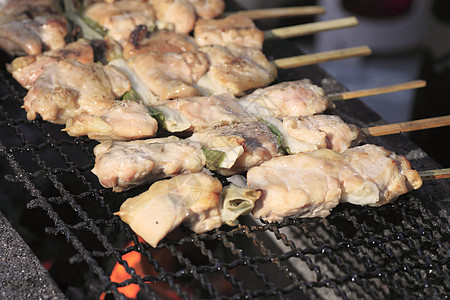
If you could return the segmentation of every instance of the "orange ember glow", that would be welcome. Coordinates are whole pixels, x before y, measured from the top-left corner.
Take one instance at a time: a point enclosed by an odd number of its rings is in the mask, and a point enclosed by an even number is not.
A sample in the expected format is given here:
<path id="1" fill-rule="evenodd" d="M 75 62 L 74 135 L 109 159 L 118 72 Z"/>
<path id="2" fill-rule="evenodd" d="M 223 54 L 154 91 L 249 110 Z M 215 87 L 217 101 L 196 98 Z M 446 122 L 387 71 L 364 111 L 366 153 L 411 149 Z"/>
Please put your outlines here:
<path id="1" fill-rule="evenodd" d="M 144 277 L 146 275 L 152 275 L 157 276 L 157 273 L 153 266 L 148 263 L 141 253 L 133 251 L 123 255 L 122 259 L 126 261 L 129 267 L 133 268 L 138 276 Z M 170 288 L 167 283 L 159 282 L 150 284 L 152 290 L 159 296 L 164 299 L 168 299 L 177 300 L 181 299 L 176 292 L 170 290 Z M 131 275 L 126 270 L 123 265 L 118 262 L 114 267 L 110 276 L 112 282 L 120 283 L 126 280 L 131 279 Z M 172 265 L 175 261 L 169 253 L 164 249 L 160 250 L 150 249 L 152 256 L 169 269 L 173 269 Z M 128 284 L 127 286 L 119 287 L 118 291 L 130 299 L 136 299 L 140 289 L 139 284 Z M 125 249 L 134 245 L 134 242 L 130 242 L 123 248 Z M 106 296 L 103 292 L 98 300 L 104 300 Z M 143 239 L 139 237 L 139 242 L 146 243 Z"/>
<path id="2" fill-rule="evenodd" d="M 141 277 L 150 276 L 158 277 L 159 273 L 151 263 L 140 253 L 135 250 L 123 255 L 122 259 L 126 261 L 129 267 L 135 269 L 136 275 Z M 156 249 L 151 247 L 147 250 L 153 260 L 157 261 L 159 266 L 167 272 L 177 272 L 181 267 L 177 259 L 170 250 L 166 248 Z M 173 291 L 167 282 L 160 281 L 160 282 L 147 283 L 152 291 L 161 299 L 182 300 L 176 291 Z M 197 247 L 191 244 L 185 245 L 181 245 L 176 249 L 182 252 L 189 260 L 195 264 L 204 264 L 208 262 Z M 197 280 L 187 278 L 183 279 L 179 278 L 174 280 L 190 298 L 199 298 L 199 284 Z M 215 290 L 224 295 L 230 294 L 233 290 L 231 283 L 220 273 L 211 274 L 211 282 L 214 286 Z M 122 283 L 132 277 L 118 261 L 112 271 L 110 276 L 111 282 Z M 129 284 L 123 287 L 119 287 L 118 291 L 130 299 L 136 299 L 140 289 L 139 285 L 135 284 Z M 228 271 L 236 277 L 240 277 L 235 273 L 238 268 Z M 134 242 L 129 242 L 124 249 L 134 246 Z M 102 293 L 98 300 L 105 300 L 106 294 Z M 175 231 L 171 233 L 173 238 L 177 234 L 182 234 Z M 145 243 L 140 237 L 138 242 Z"/>
<path id="3" fill-rule="evenodd" d="M 141 261 L 142 257 L 141 253 L 135 251 L 122 255 L 122 259 L 126 261 L 129 267 L 134 269 L 138 275 L 144 276 L 144 274 Z M 114 267 L 110 276 L 111 281 L 119 283 L 129 279 L 131 279 L 131 275 L 128 273 L 123 265 L 117 262 Z M 127 297 L 135 300 L 140 289 L 139 285 L 135 284 L 129 284 L 126 286 L 118 288 L 118 291 L 123 294 Z M 99 300 L 105 300 L 105 295 L 103 292 Z M 135 243 L 131 242 L 124 248 L 131 247 Z"/>

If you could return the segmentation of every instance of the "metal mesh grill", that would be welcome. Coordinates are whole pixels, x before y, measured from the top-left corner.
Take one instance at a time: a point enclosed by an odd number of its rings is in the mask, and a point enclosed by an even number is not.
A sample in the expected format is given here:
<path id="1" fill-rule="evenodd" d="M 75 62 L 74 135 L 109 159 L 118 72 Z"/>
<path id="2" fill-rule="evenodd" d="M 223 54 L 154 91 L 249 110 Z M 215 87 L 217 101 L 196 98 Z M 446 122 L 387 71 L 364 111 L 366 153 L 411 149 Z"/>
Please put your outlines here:
<path id="1" fill-rule="evenodd" d="M 46 221 L 44 242 L 50 236 L 66 244 L 67 260 L 72 269 L 64 269 L 69 279 L 54 278 L 67 294 L 78 295 L 82 299 L 97 299 L 104 293 L 106 299 L 125 297 L 117 288 L 137 283 L 141 289 L 137 298 L 207 299 L 214 298 L 332 299 L 445 298 L 449 293 L 449 244 L 450 236 L 448 213 L 443 208 L 448 201 L 448 181 L 428 182 L 419 190 L 402 197 L 394 204 L 378 208 L 367 208 L 340 204 L 327 219 L 290 219 L 278 224 L 265 224 L 248 217 L 242 218 L 242 225 L 236 228 L 224 227 L 206 234 L 194 234 L 182 226 L 165 239 L 154 249 L 139 241 L 137 236 L 113 214 L 124 200 L 145 190 L 148 186 L 140 187 L 118 195 L 101 187 L 91 171 L 94 159 L 92 149 L 97 143 L 84 138 L 73 139 L 61 132 L 62 127 L 37 120 L 28 122 L 20 106 L 25 93 L 3 69 L 0 75 L 3 94 L 0 107 L 0 162 L 9 193 L 8 198 L 17 206 L 26 206 L 28 210 L 44 214 Z M 414 168 L 422 169 L 436 168 L 433 161 L 401 135 L 372 141 L 410 157 Z M 362 126 L 380 122 L 380 119 L 358 101 L 338 104 L 336 112 L 345 120 Z M 282 72 L 278 75 L 280 81 L 307 77 L 331 90 L 343 90 L 341 86 L 315 66 Z M 116 262 L 123 265 L 130 278 L 119 282 L 111 281 L 109 276 Z M 143 273 L 129 266 L 122 256 L 134 252 L 141 253 Z M 283 52 L 291 46 L 281 47 L 278 41 L 277 55 L 288 56 Z"/>

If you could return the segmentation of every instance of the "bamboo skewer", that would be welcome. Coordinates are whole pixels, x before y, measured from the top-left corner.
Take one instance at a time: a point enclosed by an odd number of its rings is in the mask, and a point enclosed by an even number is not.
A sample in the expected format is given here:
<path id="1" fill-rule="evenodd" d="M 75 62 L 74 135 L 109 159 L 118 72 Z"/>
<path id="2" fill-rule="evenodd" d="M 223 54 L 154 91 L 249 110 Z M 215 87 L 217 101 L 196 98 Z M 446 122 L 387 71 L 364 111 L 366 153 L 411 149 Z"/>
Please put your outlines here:
<path id="1" fill-rule="evenodd" d="M 356 17 L 346 17 L 348 18 L 343 18 L 332 20 L 310 23 L 292 26 L 273 29 L 264 31 L 265 40 L 278 39 L 284 39 L 301 36 L 313 34 L 319 32 L 344 28 L 350 27 L 358 25 L 358 21 Z"/>
<path id="2" fill-rule="evenodd" d="M 445 168 L 443 169 L 432 170 L 420 171 L 418 172 L 420 177 L 423 179 L 421 180 L 430 180 L 441 179 L 450 178 L 450 168 Z"/>
<path id="3" fill-rule="evenodd" d="M 422 80 L 415 80 L 413 81 L 397 84 L 381 87 L 354 91 L 350 91 L 341 93 L 331 94 L 327 97 L 332 101 L 342 100 L 346 100 L 369 96 L 382 94 L 412 89 L 424 87 L 426 86 L 426 81 Z"/>
<path id="4" fill-rule="evenodd" d="M 312 54 L 308 54 L 278 59 L 274 60 L 273 62 L 278 68 L 283 69 L 294 68 L 333 60 L 342 59 L 360 56 L 366 56 L 371 54 L 371 49 L 367 46 L 360 46 L 358 47 L 354 47 L 335 50 L 316 53 Z"/>
<path id="5" fill-rule="evenodd" d="M 417 130 L 421 130 L 439 127 L 450 126 L 450 115 L 444 116 L 424 119 L 405 122 L 378 126 L 363 128 L 362 127 L 362 131 L 368 136 L 378 136 L 394 134 L 413 131 Z"/>
<path id="6" fill-rule="evenodd" d="M 321 6 L 300 6 L 296 7 L 289 7 L 273 8 L 261 9 L 249 10 L 234 12 L 225 12 L 224 16 L 235 14 L 243 15 L 252 19 L 270 19 L 283 17 L 304 16 L 319 15 L 325 13 L 325 9 Z"/>

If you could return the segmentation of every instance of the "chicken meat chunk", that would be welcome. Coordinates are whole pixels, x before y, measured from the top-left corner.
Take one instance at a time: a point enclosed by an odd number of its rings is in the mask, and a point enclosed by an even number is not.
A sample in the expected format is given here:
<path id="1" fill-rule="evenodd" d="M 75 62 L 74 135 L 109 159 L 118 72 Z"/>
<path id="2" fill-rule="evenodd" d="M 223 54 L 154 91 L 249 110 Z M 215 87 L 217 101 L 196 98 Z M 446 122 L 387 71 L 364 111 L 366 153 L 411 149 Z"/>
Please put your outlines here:
<path id="1" fill-rule="evenodd" d="M 187 0 L 153 0 L 152 2 L 156 16 L 158 21 L 162 21 L 173 25 L 175 31 L 179 33 L 186 34 L 190 33 L 193 29 L 197 18 L 194 6 Z"/>
<path id="2" fill-rule="evenodd" d="M 48 0 L 4 0 L 0 5 L 0 47 L 11 55 L 31 55 L 41 53 L 42 51 L 62 48 L 65 44 L 65 37 L 67 33 L 67 22 L 61 12 L 61 8 L 58 1 Z"/>
<path id="3" fill-rule="evenodd" d="M 219 197 L 222 187 L 219 180 L 202 172 L 198 173 L 178 175 L 170 179 L 160 181 L 153 183 L 147 191 L 135 197 L 127 199 L 121 206 L 119 212 L 115 213 L 126 223 L 129 224 L 133 231 L 140 236 L 148 243 L 154 247 L 170 232 L 181 224 L 184 224 L 197 233 L 203 233 L 219 227 L 222 225 L 219 202 Z"/>
<path id="4" fill-rule="evenodd" d="M 172 52 L 175 53 L 194 52 L 198 50 L 198 48 L 193 38 L 187 35 L 165 30 L 153 32 L 149 33 L 146 26 L 138 26 L 131 34 L 130 40 L 125 46 L 123 52 L 123 56 L 126 60 L 135 55 L 151 52 L 155 52 L 163 54 Z"/>
<path id="5" fill-rule="evenodd" d="M 401 195 L 418 188 L 422 185 L 422 180 L 417 171 L 412 169 L 410 163 L 404 156 L 396 154 L 382 147 L 368 144 L 362 146 L 351 148 L 342 153 L 347 164 L 358 174 L 363 178 L 370 181 L 374 186 L 374 193 L 367 196 L 361 197 L 358 193 L 355 197 L 350 191 L 358 191 L 359 186 L 344 186 L 344 193 L 349 194 L 342 198 L 340 202 L 347 202 L 358 205 L 379 206 L 395 201 Z"/>
<path id="6" fill-rule="evenodd" d="M 126 142 L 114 141 L 105 141 L 98 145 L 94 148 L 95 160 L 95 165 L 92 171 L 98 178 L 101 184 L 107 188 L 111 188 L 116 192 L 120 192 L 142 184 L 153 182 L 157 180 L 179 174 L 200 172 L 204 168 L 206 161 L 205 155 L 199 143 L 187 140 L 182 140 L 173 136 L 168 138 L 151 139 Z"/>
<path id="7" fill-rule="evenodd" d="M 146 106 L 138 102 L 127 100 L 116 101 L 103 115 L 83 114 L 78 115 L 73 119 L 69 119 L 66 125 L 65 131 L 71 136 L 76 137 L 86 135 L 91 139 L 102 141 L 110 139 L 115 140 L 124 141 L 140 139 L 153 137 L 157 133 L 158 127 L 157 121 L 150 115 Z"/>
<path id="8" fill-rule="evenodd" d="M 43 72 L 45 68 L 62 60 L 69 59 L 75 59 L 82 63 L 89 63 L 94 61 L 94 55 L 93 50 L 88 41 L 80 39 L 75 42 L 69 43 L 65 47 L 55 50 L 49 50 L 39 54 L 17 57 L 9 64 L 7 66 L 8 71 L 12 74 L 13 78 L 17 80 L 25 89 L 30 89 L 32 85 Z"/>
<path id="9" fill-rule="evenodd" d="M 123 46 L 128 42 L 131 32 L 139 25 L 143 25 L 149 28 L 155 26 L 155 14 L 152 5 L 148 2 L 132 0 L 123 0 L 112 3 L 100 2 L 94 3 L 86 8 L 84 12 L 85 16 L 95 21 L 102 26 L 108 31 L 108 35 Z"/>
<path id="10" fill-rule="evenodd" d="M 206 128 L 227 125 L 235 123 L 240 123 L 257 122 L 256 118 L 250 115 L 236 102 L 236 98 L 231 94 L 220 94 L 222 95 L 217 95 L 198 97 L 179 98 L 168 102 L 155 108 L 169 108 L 179 113 L 190 122 L 190 127 L 186 130 L 193 131 L 198 131 Z"/>
<path id="11" fill-rule="evenodd" d="M 225 9 L 225 4 L 224 0 L 188 0 L 193 6 L 198 17 L 202 19 L 211 19 L 216 18 L 223 14 L 223 13 Z"/>
<path id="12" fill-rule="evenodd" d="M 352 144 L 356 144 L 360 142 L 364 136 L 360 129 L 356 126 L 352 124 L 348 124 L 342 121 L 341 117 L 334 115 L 313 115 L 299 118 L 293 117 L 287 117 L 283 118 L 283 127 L 289 136 L 297 140 L 317 146 L 317 149 L 326 148 L 341 153 L 348 149 Z"/>
<path id="13" fill-rule="evenodd" d="M 106 66 L 104 67 L 94 63 L 83 64 L 75 60 L 63 60 L 46 68 L 39 78 L 35 82 L 24 98 L 24 104 L 23 106 L 27 113 L 28 120 L 34 120 L 38 112 L 44 120 L 54 123 L 63 124 L 68 120 L 82 113 L 101 115 L 114 104 L 115 99 L 121 98 L 122 94 L 129 90 L 131 86 L 126 76 L 113 66 Z"/>
<path id="14" fill-rule="evenodd" d="M 245 105 L 249 111 L 257 110 L 260 106 L 270 112 L 272 117 L 278 117 L 280 118 L 290 116 L 300 117 L 301 116 L 307 116 L 323 112 L 327 109 L 334 107 L 331 101 L 329 101 L 323 89 L 315 85 L 308 79 L 280 83 L 267 87 L 256 90 L 250 94 L 241 98 L 242 105 Z"/>
<path id="15" fill-rule="evenodd" d="M 394 201 L 399 195 L 420 187 L 422 182 L 417 172 L 413 170 L 405 158 L 378 146 L 372 145 L 365 145 L 349 149 L 340 154 L 328 149 L 321 149 L 311 152 L 279 157 L 275 158 L 249 170 L 247 174 L 247 183 L 250 188 L 262 189 L 261 199 L 255 203 L 255 207 L 252 212 L 255 217 L 271 222 L 279 222 L 288 217 L 326 217 L 341 201 L 361 205 L 379 206 Z"/>
<path id="16" fill-rule="evenodd" d="M 264 33 L 256 27 L 253 21 L 248 17 L 237 15 L 231 15 L 222 19 L 205 20 L 201 19 L 197 21 L 194 30 L 194 36 L 196 41 L 199 46 L 216 45 L 220 45 L 226 47 L 232 43 L 247 47 L 251 47 L 261 49 L 264 41 Z"/>
<path id="17" fill-rule="evenodd" d="M 272 82 L 277 77 L 277 70 L 274 64 L 272 64 L 260 50 L 255 48 L 245 47 L 234 44 L 231 44 L 226 47 L 218 45 L 213 45 L 201 47 L 200 51 L 206 53 L 210 62 L 210 67 L 208 71 L 197 83 L 198 88 L 201 90 L 203 95 L 208 95 L 226 93 L 231 93 L 237 96 L 243 95 L 247 91 L 266 86 Z"/>
<path id="18" fill-rule="evenodd" d="M 140 76 L 146 85 L 154 94 L 158 96 L 160 100 L 165 100 L 183 97 L 199 96 L 200 93 L 193 84 L 199 80 L 201 76 L 207 72 L 209 64 L 205 54 L 200 52 L 170 53 L 161 54 L 156 52 L 150 52 L 144 54 L 136 55 L 127 60 L 128 67 Z"/>

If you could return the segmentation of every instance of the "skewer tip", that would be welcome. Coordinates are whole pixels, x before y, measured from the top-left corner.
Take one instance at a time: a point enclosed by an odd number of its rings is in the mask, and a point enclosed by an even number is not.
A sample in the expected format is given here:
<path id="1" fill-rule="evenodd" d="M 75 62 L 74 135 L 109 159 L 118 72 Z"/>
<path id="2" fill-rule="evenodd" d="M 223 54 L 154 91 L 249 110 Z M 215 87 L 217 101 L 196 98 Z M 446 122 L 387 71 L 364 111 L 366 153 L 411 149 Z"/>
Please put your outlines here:
<path id="1" fill-rule="evenodd" d="M 430 180 L 441 179 L 450 178 L 450 168 L 445 168 L 443 169 L 433 170 L 419 171 L 419 175 L 422 179 L 423 180 Z"/>

